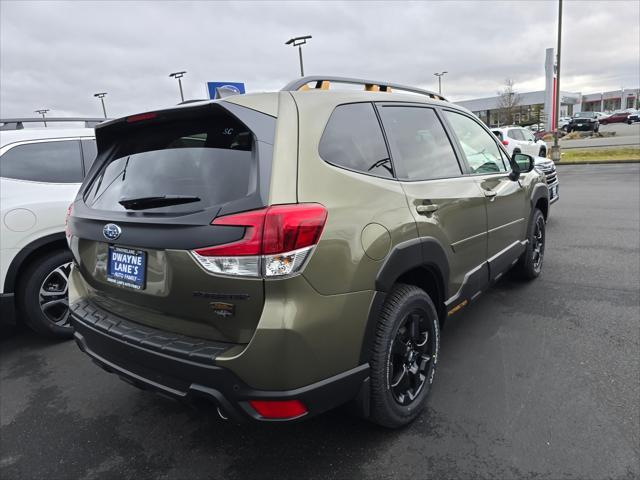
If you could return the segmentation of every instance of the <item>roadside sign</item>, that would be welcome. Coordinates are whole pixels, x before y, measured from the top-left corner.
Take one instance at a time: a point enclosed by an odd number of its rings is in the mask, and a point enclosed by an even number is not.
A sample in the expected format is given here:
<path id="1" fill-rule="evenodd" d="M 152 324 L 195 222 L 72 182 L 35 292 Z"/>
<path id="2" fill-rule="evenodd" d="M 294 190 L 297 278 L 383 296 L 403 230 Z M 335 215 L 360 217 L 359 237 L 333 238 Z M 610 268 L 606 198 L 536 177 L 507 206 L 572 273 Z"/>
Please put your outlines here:
<path id="1" fill-rule="evenodd" d="M 245 87 L 244 83 L 240 82 L 207 82 L 207 91 L 210 99 L 216 99 L 216 89 L 221 88 L 231 90 L 240 94 L 245 94 Z"/>

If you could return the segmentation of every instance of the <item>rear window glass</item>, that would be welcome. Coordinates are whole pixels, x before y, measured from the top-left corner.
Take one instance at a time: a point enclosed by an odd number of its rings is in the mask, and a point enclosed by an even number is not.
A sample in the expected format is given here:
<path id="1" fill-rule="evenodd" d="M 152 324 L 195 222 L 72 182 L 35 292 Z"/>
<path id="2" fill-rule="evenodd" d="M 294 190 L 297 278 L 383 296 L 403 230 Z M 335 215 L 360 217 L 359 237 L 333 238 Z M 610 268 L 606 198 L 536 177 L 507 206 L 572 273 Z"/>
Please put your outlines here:
<path id="1" fill-rule="evenodd" d="M 388 178 L 393 178 L 393 172 L 390 160 L 379 123 L 372 104 L 368 103 L 358 103 L 338 106 L 333 112 L 327 124 L 319 145 L 320 156 L 326 161 L 334 165 L 370 175 Z"/>
<path id="2" fill-rule="evenodd" d="M 4 153 L 0 159 L 0 176 L 15 179 L 51 183 L 80 183 L 83 176 L 79 140 L 66 140 L 64 141 L 49 141 L 24 144 L 15 146 Z"/>
<path id="3" fill-rule="evenodd" d="M 186 121 L 168 121 L 164 123 L 134 128 L 116 141 L 111 157 L 92 182 L 85 195 L 85 203 L 94 209 L 115 211 L 138 210 L 157 212 L 193 212 L 250 196 L 257 189 L 257 166 L 253 135 L 245 125 L 221 107 L 214 112 Z M 163 202 L 163 198 L 180 199 L 176 201 L 170 200 Z M 160 202 L 148 200 L 160 198 Z"/>

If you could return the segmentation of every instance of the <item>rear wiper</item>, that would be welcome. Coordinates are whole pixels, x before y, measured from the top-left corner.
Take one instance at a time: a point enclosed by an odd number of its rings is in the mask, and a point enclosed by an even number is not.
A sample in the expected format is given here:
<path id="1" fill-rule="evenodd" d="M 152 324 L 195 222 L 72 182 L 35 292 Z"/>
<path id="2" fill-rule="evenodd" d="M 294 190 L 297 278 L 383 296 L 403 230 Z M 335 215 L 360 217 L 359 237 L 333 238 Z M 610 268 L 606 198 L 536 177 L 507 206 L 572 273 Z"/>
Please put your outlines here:
<path id="1" fill-rule="evenodd" d="M 121 198 L 118 203 L 128 210 L 141 210 L 173 205 L 177 205 L 195 202 L 202 200 L 199 197 L 186 195 L 160 195 L 156 196 L 152 196 L 133 198 Z"/>

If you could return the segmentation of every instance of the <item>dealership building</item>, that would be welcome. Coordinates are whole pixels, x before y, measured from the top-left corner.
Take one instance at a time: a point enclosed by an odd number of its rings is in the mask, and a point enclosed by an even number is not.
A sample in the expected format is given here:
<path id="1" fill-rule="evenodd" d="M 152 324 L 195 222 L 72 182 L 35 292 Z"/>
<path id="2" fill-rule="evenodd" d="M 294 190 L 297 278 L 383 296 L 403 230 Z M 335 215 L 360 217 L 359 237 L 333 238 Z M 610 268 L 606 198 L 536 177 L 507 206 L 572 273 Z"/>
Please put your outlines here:
<path id="1" fill-rule="evenodd" d="M 554 98 L 556 82 L 555 73 L 555 59 L 554 48 L 549 48 L 546 52 L 545 73 L 545 90 L 523 93 L 518 93 L 518 102 L 511 110 L 512 122 L 519 124 L 545 123 L 546 130 L 550 130 L 555 111 Z M 577 112 L 584 111 L 593 111 L 610 112 L 630 108 L 639 108 L 640 88 L 626 89 L 586 94 L 578 92 L 560 91 L 560 116 L 571 116 Z M 455 102 L 470 110 L 484 122 L 491 127 L 503 125 L 508 121 L 507 115 L 501 105 L 501 96 L 496 96 Z"/>
<path id="2" fill-rule="evenodd" d="M 613 91 L 585 94 L 578 92 L 561 91 L 561 96 L 560 116 L 570 116 L 579 111 L 591 111 L 610 112 L 630 108 L 638 108 L 638 94 L 640 89 L 622 89 Z M 546 94 L 545 90 L 531 92 L 519 93 L 519 105 L 513 108 L 513 122 L 517 124 L 523 123 L 527 124 L 540 122 L 545 123 L 548 119 L 545 108 L 545 100 Z M 489 126 L 498 126 L 508 121 L 500 106 L 500 96 L 491 97 L 455 102 L 470 110 Z"/>

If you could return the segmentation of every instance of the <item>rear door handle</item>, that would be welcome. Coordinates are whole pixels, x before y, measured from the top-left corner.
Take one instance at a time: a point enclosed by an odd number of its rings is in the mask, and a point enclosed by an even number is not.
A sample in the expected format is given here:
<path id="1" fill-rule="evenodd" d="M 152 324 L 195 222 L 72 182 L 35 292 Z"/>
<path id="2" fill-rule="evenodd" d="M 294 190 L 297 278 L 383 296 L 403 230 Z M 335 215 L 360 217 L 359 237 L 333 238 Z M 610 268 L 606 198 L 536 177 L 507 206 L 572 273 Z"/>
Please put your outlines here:
<path id="1" fill-rule="evenodd" d="M 484 190 L 484 195 L 487 197 L 495 197 L 497 194 L 498 193 L 492 190 Z"/>
<path id="2" fill-rule="evenodd" d="M 438 205 L 434 204 L 431 204 L 427 205 L 420 205 L 416 206 L 416 211 L 420 214 L 427 214 L 432 213 L 438 210 Z"/>

